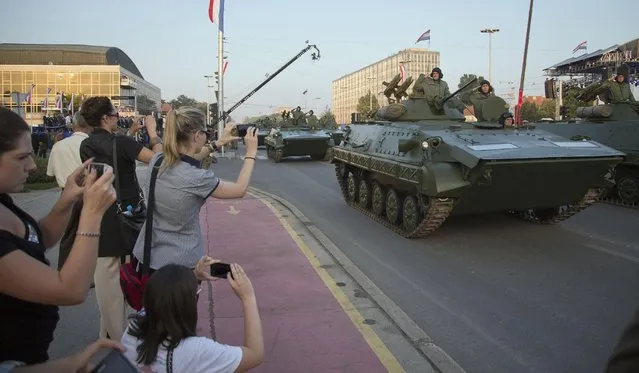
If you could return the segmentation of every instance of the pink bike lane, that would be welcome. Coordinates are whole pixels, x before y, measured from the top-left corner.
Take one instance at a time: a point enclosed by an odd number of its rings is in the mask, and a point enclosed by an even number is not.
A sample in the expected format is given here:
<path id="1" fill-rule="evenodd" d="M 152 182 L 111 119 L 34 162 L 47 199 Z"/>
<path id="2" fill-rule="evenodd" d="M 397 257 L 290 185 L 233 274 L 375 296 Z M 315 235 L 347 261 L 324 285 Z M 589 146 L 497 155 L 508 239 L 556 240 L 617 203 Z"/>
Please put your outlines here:
<path id="1" fill-rule="evenodd" d="M 254 286 L 263 327 L 265 348 L 264 363 L 252 371 L 259 372 L 361 372 L 372 373 L 388 371 L 308 260 L 275 213 L 259 198 L 248 195 L 240 200 L 209 200 L 202 209 L 200 219 L 208 255 L 224 262 L 235 262 L 242 265 Z M 211 337 L 222 343 L 236 345 L 243 344 L 243 317 L 241 304 L 225 280 L 219 280 L 204 286 L 198 302 L 198 335 Z"/>

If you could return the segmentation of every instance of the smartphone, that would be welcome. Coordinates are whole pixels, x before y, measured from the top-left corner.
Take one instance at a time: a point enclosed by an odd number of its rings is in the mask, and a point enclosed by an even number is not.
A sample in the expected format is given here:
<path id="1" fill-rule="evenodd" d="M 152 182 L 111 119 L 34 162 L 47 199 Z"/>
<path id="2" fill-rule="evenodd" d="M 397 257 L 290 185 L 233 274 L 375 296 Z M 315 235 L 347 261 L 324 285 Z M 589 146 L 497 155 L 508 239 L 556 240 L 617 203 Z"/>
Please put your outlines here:
<path id="1" fill-rule="evenodd" d="M 224 263 L 215 263 L 210 266 L 210 270 L 211 276 L 221 278 L 227 278 L 227 274 L 231 272 L 231 269 L 230 264 Z"/>
<path id="2" fill-rule="evenodd" d="M 137 373 L 138 369 L 118 350 L 111 350 L 95 367 L 90 373 Z"/>
<path id="3" fill-rule="evenodd" d="M 96 179 L 101 177 L 104 173 L 105 169 L 110 166 L 104 163 L 94 162 L 89 165 L 89 173 L 93 170 L 97 171 L 96 172 Z"/>

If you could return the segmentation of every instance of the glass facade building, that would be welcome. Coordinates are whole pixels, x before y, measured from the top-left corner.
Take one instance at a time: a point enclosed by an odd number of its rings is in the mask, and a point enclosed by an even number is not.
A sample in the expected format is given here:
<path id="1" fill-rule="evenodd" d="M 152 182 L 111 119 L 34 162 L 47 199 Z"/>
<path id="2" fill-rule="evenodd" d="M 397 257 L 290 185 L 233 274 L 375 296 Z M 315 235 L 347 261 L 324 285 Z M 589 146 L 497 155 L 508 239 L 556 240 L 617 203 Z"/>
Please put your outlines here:
<path id="1" fill-rule="evenodd" d="M 386 88 L 382 84 L 383 80 L 389 82 L 395 75 L 400 73 L 400 63 L 404 68 L 405 78 L 412 76 L 415 81 L 421 72 L 428 75 L 434 67 L 440 66 L 440 53 L 423 48 L 406 49 L 333 81 L 332 86 L 332 110 L 338 124 L 350 123 L 352 113 L 357 112 L 357 105 L 360 97 L 367 95 L 370 90 L 381 106 L 386 105 L 386 99 L 381 92 Z"/>
<path id="2" fill-rule="evenodd" d="M 2 94 L 0 104 L 14 109 L 18 106 L 23 109 L 27 121 L 33 124 L 41 123 L 42 116 L 68 110 L 71 96 L 74 98 L 73 110 L 77 110 L 81 100 L 94 96 L 108 96 L 121 112 L 133 114 L 136 109 L 140 110 L 155 106 L 157 112 L 161 105 L 161 90 L 156 86 L 144 80 L 139 70 L 126 54 L 117 48 L 76 45 L 41 45 L 19 44 L 0 44 L 0 90 Z M 30 103 L 21 98 L 16 102 L 14 93 L 27 94 L 31 93 Z M 61 93 L 66 97 L 63 105 L 58 104 Z"/>

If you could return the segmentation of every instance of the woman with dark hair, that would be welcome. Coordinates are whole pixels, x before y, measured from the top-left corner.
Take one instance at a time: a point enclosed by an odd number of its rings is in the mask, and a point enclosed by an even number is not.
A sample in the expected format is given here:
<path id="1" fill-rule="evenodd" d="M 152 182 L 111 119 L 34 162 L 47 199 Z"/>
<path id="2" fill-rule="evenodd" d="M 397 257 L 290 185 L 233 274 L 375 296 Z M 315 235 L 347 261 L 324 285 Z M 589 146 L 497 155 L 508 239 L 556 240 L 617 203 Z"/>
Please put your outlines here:
<path id="1" fill-rule="evenodd" d="M 100 229 L 99 253 L 94 276 L 96 297 L 100 313 L 100 337 L 107 337 L 117 340 L 121 339 L 126 323 L 127 311 L 119 280 L 119 273 L 121 258 L 131 254 L 137 235 L 128 234 L 123 228 L 123 223 L 118 215 L 127 210 L 127 206 L 137 207 L 141 205 L 143 199 L 136 176 L 136 161 L 148 164 L 155 153 L 162 150 L 162 142 L 157 135 L 155 119 L 151 116 L 136 117 L 136 121 L 142 120 L 150 138 L 151 151 L 128 136 L 116 136 L 119 114 L 108 97 L 91 97 L 83 103 L 80 110 L 84 119 L 93 130 L 89 137 L 83 141 L 79 150 L 82 161 L 93 157 L 96 162 L 106 163 L 114 168 L 116 181 L 119 185 L 118 198 L 123 204 L 113 203 L 104 215 Z M 117 166 L 113 163 L 113 141 L 115 141 Z"/>
<path id="2" fill-rule="evenodd" d="M 29 174 L 36 169 L 29 127 L 19 115 L 5 108 L 0 108 L 0 361 L 13 360 L 29 364 L 43 363 L 48 359 L 48 350 L 59 318 L 58 305 L 82 304 L 86 298 L 96 264 L 100 224 L 104 213 L 116 198 L 111 184 L 113 177 L 112 171 L 107 169 L 97 181 L 95 170 L 85 176 L 85 171 L 91 161 L 86 162 L 69 176 L 59 199 L 48 214 L 38 222 L 34 218 L 14 204 L 9 194 L 21 191 Z M 84 202 L 74 243 L 68 259 L 59 271 L 50 267 L 44 252 L 56 244 L 65 230 L 74 203 L 81 198 Z"/>
<path id="3" fill-rule="evenodd" d="M 168 264 L 153 273 L 146 285 L 143 298 L 144 307 L 131 322 L 121 342 L 126 348 L 125 356 L 144 371 L 152 371 L 158 373 L 176 373 L 180 372 L 199 373 L 221 373 L 244 372 L 262 363 L 264 351 L 261 323 L 252 284 L 240 266 L 236 264 L 231 264 L 231 271 L 227 276 L 230 285 L 243 304 L 244 316 L 244 346 L 240 347 L 221 344 L 212 339 L 196 336 L 198 283 L 198 273 L 205 273 L 216 260 L 211 261 L 201 260 L 194 271 L 182 265 Z"/>

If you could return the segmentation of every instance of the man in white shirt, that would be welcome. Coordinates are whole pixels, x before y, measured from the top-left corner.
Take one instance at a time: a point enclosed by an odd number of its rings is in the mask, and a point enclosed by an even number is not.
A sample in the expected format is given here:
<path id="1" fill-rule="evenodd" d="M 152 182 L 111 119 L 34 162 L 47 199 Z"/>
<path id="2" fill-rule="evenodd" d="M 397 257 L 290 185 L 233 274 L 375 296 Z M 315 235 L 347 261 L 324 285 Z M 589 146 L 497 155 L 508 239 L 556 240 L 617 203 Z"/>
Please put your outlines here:
<path id="1" fill-rule="evenodd" d="M 53 146 L 50 153 L 47 170 L 47 176 L 55 176 L 57 182 L 60 188 L 64 188 L 68 176 L 75 170 L 82 165 L 79 152 L 81 142 L 87 138 L 92 129 L 88 126 L 79 112 L 76 112 L 72 121 L 72 135 L 57 142 Z"/>
<path id="2" fill-rule="evenodd" d="M 79 148 L 83 140 L 87 138 L 92 129 L 86 122 L 78 110 L 74 115 L 72 122 L 73 135 L 56 142 L 53 146 L 49 158 L 47 170 L 47 175 L 55 177 L 60 188 L 64 189 L 67 179 L 72 172 L 82 165 Z M 58 269 L 61 269 L 69 253 L 75 237 L 75 230 L 68 228 L 76 226 L 74 220 L 79 219 L 81 204 L 75 203 L 67 228 L 61 239 L 59 247 Z"/>

